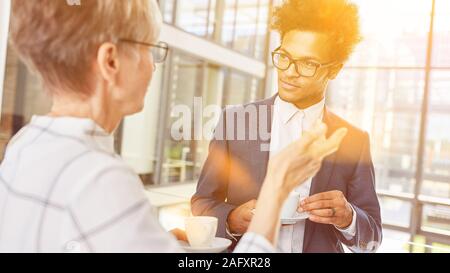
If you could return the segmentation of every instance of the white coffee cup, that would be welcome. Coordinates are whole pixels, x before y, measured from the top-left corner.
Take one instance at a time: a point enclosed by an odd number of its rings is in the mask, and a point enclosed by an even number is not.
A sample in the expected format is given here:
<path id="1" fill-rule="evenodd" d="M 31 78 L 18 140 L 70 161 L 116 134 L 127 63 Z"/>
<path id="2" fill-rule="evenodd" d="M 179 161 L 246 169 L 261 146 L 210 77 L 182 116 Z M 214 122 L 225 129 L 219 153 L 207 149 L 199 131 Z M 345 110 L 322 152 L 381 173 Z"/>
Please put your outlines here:
<path id="1" fill-rule="evenodd" d="M 218 219 L 216 217 L 198 216 L 193 217 L 189 217 L 185 219 L 185 229 L 186 233 L 189 243 L 192 247 L 210 247 L 216 235 L 218 223 Z"/>
<path id="2" fill-rule="evenodd" d="M 290 193 L 288 197 L 285 201 L 281 212 L 281 219 L 287 219 L 304 216 L 308 214 L 302 213 L 298 213 L 298 207 L 301 201 L 307 197 L 307 196 L 303 195 L 299 192 L 294 191 Z"/>

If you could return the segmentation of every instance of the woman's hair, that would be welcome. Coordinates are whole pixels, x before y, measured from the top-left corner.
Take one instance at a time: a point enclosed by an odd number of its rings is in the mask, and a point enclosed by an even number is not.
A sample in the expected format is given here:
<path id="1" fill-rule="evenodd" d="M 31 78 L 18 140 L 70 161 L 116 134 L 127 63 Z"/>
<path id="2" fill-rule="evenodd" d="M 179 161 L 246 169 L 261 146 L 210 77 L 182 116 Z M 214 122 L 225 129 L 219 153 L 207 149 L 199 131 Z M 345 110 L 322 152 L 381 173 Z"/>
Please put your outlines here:
<path id="1" fill-rule="evenodd" d="M 346 0 L 285 0 L 281 6 L 275 8 L 272 20 L 272 28 L 281 34 L 282 37 L 289 32 L 293 30 L 319 32 L 328 35 L 330 41 L 337 61 L 345 62 L 349 58 L 355 47 L 361 40 L 358 9 L 356 5 Z"/>
<path id="2" fill-rule="evenodd" d="M 98 47 L 105 42 L 116 43 L 121 51 L 131 54 L 132 46 L 118 43 L 120 38 L 152 43 L 158 39 L 162 21 L 159 8 L 154 0 L 42 0 L 38 1 L 22 0 L 13 0 L 10 31 L 10 41 L 23 61 L 28 65 L 29 69 L 35 71 L 50 92 L 69 91 L 90 94 L 93 87 L 92 62 L 96 59 Z"/>

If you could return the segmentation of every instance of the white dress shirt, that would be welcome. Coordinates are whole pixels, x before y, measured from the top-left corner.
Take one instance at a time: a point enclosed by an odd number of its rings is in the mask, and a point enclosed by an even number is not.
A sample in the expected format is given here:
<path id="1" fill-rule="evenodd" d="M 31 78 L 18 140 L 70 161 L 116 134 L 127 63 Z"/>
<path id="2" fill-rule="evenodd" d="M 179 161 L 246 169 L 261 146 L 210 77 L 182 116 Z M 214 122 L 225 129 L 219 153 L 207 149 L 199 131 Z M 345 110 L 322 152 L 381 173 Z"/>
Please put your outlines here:
<path id="1" fill-rule="evenodd" d="M 144 188 L 139 178 L 122 160 L 114 151 L 112 135 L 108 134 L 91 120 L 65 117 L 60 119 L 43 116 L 35 116 L 29 125 L 25 127 L 9 142 L 3 162 L 0 167 L 0 252 L 182 252 L 174 236 L 163 230 L 153 212 L 152 206 L 144 193 Z M 236 249 L 237 252 L 273 252 L 274 248 L 264 237 L 254 234 L 246 234 Z"/>
<path id="2" fill-rule="evenodd" d="M 271 157 L 275 155 L 289 144 L 299 139 L 304 131 L 310 130 L 316 121 L 323 119 L 325 100 L 322 101 L 306 109 L 301 110 L 294 105 L 284 101 L 279 97 L 277 97 L 274 104 L 274 111 L 271 134 L 270 153 Z M 303 252 L 303 245 L 305 229 L 305 224 L 306 220 L 302 220 L 293 225 L 282 225 L 280 229 L 278 248 L 280 252 L 295 253 L 299 253 Z M 309 197 L 312 179 L 309 179 L 294 190 L 304 197 Z M 337 229 L 342 232 L 345 237 L 350 239 L 355 235 L 356 215 L 354 211 L 353 216 L 353 220 L 351 224 L 347 229 L 343 230 Z"/>

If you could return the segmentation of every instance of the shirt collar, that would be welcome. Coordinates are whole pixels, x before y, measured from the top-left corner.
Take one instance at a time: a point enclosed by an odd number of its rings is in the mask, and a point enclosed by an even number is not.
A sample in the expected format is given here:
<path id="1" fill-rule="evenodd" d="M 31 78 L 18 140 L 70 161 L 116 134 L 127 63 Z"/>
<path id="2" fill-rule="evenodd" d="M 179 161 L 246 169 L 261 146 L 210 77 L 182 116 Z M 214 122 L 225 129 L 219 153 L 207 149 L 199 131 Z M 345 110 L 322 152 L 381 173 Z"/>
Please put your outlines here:
<path id="1" fill-rule="evenodd" d="M 311 120 L 317 120 L 322 116 L 325 105 L 325 99 L 321 100 L 320 102 L 305 109 L 301 109 L 297 108 L 294 104 L 287 102 L 283 100 L 278 96 L 275 101 L 275 106 L 280 114 L 281 119 L 285 125 L 298 113 L 305 117 L 306 119 Z"/>
<path id="2" fill-rule="evenodd" d="M 60 117 L 40 116 L 34 115 L 31 120 L 30 125 L 36 127 L 53 134 L 57 137 L 67 137 L 77 139 L 82 141 L 89 145 L 111 154 L 115 152 L 114 147 L 114 138 L 113 134 L 109 134 L 92 120 L 86 118 L 64 117 Z"/>

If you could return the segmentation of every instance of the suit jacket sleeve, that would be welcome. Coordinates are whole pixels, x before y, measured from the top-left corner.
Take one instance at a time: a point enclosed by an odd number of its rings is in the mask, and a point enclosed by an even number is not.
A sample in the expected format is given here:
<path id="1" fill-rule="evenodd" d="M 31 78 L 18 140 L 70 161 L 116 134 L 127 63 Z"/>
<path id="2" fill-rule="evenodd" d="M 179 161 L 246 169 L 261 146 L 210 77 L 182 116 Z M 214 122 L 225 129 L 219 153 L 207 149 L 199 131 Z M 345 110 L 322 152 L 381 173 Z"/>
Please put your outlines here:
<path id="1" fill-rule="evenodd" d="M 215 130 L 214 137 L 210 143 L 208 156 L 203 168 L 197 185 L 197 189 L 191 200 L 191 210 L 194 215 L 209 216 L 217 217 L 219 221 L 218 227 L 217 236 L 222 237 L 229 237 L 226 232 L 226 223 L 229 213 L 236 207 L 226 202 L 228 189 L 229 173 L 229 163 L 228 144 L 226 140 L 226 115 L 224 111 Z"/>
<path id="2" fill-rule="evenodd" d="M 347 199 L 352 205 L 356 213 L 356 235 L 350 240 L 346 239 L 340 231 L 335 231 L 341 242 L 348 246 L 353 252 L 375 252 L 381 243 L 382 239 L 382 226 L 380 212 L 380 207 L 376 193 L 375 182 L 375 174 L 370 151 L 370 144 L 369 135 L 365 133 L 359 158 L 352 177 L 347 189 Z"/>

